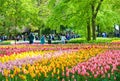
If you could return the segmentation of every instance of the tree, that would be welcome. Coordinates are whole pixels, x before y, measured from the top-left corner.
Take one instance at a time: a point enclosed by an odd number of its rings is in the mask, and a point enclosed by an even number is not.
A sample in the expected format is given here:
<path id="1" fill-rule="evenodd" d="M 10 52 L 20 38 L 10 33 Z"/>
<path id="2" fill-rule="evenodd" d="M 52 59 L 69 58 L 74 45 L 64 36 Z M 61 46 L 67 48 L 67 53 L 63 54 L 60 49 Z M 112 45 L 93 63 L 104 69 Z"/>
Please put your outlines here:
<path id="1" fill-rule="evenodd" d="M 94 41 L 96 38 L 96 26 L 99 26 L 99 32 L 105 32 L 103 31 L 111 32 L 114 24 L 119 24 L 120 22 L 120 17 L 119 15 L 120 11 L 119 6 L 120 1 L 118 0 L 76 0 L 1 0 L 0 7 L 0 12 L 1 10 L 0 17 L 0 31 L 4 30 L 9 32 L 3 32 L 3 33 L 7 34 L 13 33 L 15 36 L 15 31 L 17 35 L 18 31 L 19 32 L 18 30 L 22 28 L 23 26 L 31 28 L 32 31 L 37 30 L 41 31 L 43 29 L 50 28 L 56 30 L 58 31 L 56 32 L 60 32 L 60 26 L 63 25 L 64 27 L 68 27 L 71 29 L 78 31 L 78 30 L 83 31 L 84 31 L 84 35 L 85 35 L 88 41 L 90 41 L 92 36 Z M 14 34 L 13 32 L 14 30 Z"/>
<path id="2" fill-rule="evenodd" d="M 8 29 L 10 35 L 10 33 L 13 33 L 15 36 L 15 32 L 17 35 L 17 30 L 15 29 L 18 29 L 22 27 L 25 23 L 26 17 L 27 16 L 26 13 L 27 13 L 25 9 L 24 8 L 22 0 L 17 1 L 19 0 L 6 0 L 6 2 L 5 0 L 3 4 L 2 2 L 1 11 L 0 15 L 2 15 L 3 19 L 1 23 L 3 23 L 0 25 L 6 29 Z"/>
<path id="3" fill-rule="evenodd" d="M 112 0 L 59 0 L 61 1 L 55 0 L 50 0 L 49 5 L 49 7 L 51 11 L 51 15 L 48 20 L 49 21 L 51 21 L 47 23 L 53 28 L 59 27 L 61 24 L 66 26 L 67 24 L 67 27 L 77 27 L 74 29 L 80 29 L 78 30 L 83 29 L 81 30 L 86 29 L 87 29 L 87 39 L 88 41 L 91 40 L 91 31 L 92 29 L 92 34 L 93 40 L 96 40 L 96 26 L 98 25 L 101 30 L 104 30 L 107 26 L 109 29 L 113 29 L 111 27 L 114 25 L 113 22 L 111 24 L 111 21 L 117 22 L 114 19 L 118 20 L 118 18 L 113 17 L 112 14 L 114 13 L 115 16 L 117 16 L 116 11 L 113 11 L 112 7 L 116 5 L 116 2 L 118 2 L 118 0 L 110 1 Z M 109 9 L 109 11 L 108 13 L 107 6 Z M 109 4 L 109 7 L 108 6 Z"/>
<path id="4" fill-rule="evenodd" d="M 98 12 L 100 9 L 100 7 L 102 3 L 104 0 L 97 0 L 99 1 L 95 0 L 92 0 L 91 6 L 92 14 L 92 30 L 93 40 L 96 40 L 96 33 L 95 35 L 96 29 L 96 20 Z M 95 3 L 95 1 L 96 1 L 96 2 Z"/>
<path id="5" fill-rule="evenodd" d="M 77 30 L 80 29 L 78 30 L 82 29 L 81 30 L 85 29 L 83 30 L 87 29 L 87 39 L 88 41 L 91 40 L 91 14 L 92 16 L 91 11 L 91 5 L 90 1 L 85 1 L 83 0 L 79 1 L 77 0 L 73 1 L 67 0 L 63 0 L 59 1 L 51 0 L 49 6 L 50 4 L 50 10 L 52 10 L 52 12 L 51 16 L 48 21 L 51 21 L 47 23 L 54 28 L 59 27 L 61 26 L 59 25 L 63 25 L 69 27 L 75 27 L 73 28 Z M 54 9 L 51 8 L 55 7 L 54 8 Z"/>
<path id="6" fill-rule="evenodd" d="M 33 16 L 31 16 L 32 23 L 31 23 L 33 26 L 34 28 L 35 26 L 38 31 L 38 35 L 40 36 L 42 32 L 43 29 L 45 29 L 46 20 L 49 15 L 49 10 L 47 6 L 49 0 L 32 0 L 33 2 L 34 8 L 33 6 L 34 10 L 36 10 L 33 14 L 32 12 Z"/>

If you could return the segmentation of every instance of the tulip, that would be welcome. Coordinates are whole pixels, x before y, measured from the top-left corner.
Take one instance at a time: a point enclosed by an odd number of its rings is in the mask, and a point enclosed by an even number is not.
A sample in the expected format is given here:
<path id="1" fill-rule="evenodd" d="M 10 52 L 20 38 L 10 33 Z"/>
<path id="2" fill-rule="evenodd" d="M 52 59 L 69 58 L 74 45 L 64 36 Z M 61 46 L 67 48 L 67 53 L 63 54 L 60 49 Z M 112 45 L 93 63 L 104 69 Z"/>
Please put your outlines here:
<path id="1" fill-rule="evenodd" d="M 114 75 L 114 80 L 116 80 L 116 77 Z"/>
<path id="2" fill-rule="evenodd" d="M 60 76 L 58 76 L 57 78 L 59 81 L 60 77 Z"/>
<path id="3" fill-rule="evenodd" d="M 108 78 L 110 78 L 110 73 L 108 73 Z"/>
<path id="4" fill-rule="evenodd" d="M 64 77 L 63 79 L 62 77 L 62 81 L 65 81 Z"/>
<path id="5" fill-rule="evenodd" d="M 14 78 L 14 75 L 12 74 L 9 76 L 12 78 Z"/>
<path id="6" fill-rule="evenodd" d="M 98 75 L 96 74 L 95 73 L 94 78 L 97 78 Z"/>
<path id="7" fill-rule="evenodd" d="M 62 75 L 63 77 L 65 75 L 63 70 Z"/>
<path id="8" fill-rule="evenodd" d="M 24 75 L 18 75 L 22 80 L 26 80 L 26 76 Z"/>
<path id="9" fill-rule="evenodd" d="M 77 71 L 79 75 L 81 74 L 80 70 Z"/>
<path id="10" fill-rule="evenodd" d="M 69 71 L 66 72 L 66 77 L 69 77 Z"/>
<path id="11" fill-rule="evenodd" d="M 52 77 L 54 77 L 54 73 L 52 71 Z"/>
<path id="12" fill-rule="evenodd" d="M 74 75 L 72 75 L 72 79 L 74 79 Z"/>

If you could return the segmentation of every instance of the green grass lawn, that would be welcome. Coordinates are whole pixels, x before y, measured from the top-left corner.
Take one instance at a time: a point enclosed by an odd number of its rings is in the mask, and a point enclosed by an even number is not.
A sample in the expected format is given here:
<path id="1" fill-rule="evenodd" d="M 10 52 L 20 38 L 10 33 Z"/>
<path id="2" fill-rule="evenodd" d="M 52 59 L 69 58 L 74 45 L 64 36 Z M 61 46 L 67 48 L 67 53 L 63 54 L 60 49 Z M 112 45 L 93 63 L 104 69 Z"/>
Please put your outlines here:
<path id="1" fill-rule="evenodd" d="M 12 43 L 9 41 L 2 41 L 1 43 L 0 41 L 0 45 L 10 45 Z"/>
<path id="2" fill-rule="evenodd" d="M 120 38 L 104 38 L 100 37 L 95 40 L 88 41 L 84 38 L 80 38 L 72 39 L 67 43 L 109 43 L 113 41 L 114 40 L 120 40 Z"/>

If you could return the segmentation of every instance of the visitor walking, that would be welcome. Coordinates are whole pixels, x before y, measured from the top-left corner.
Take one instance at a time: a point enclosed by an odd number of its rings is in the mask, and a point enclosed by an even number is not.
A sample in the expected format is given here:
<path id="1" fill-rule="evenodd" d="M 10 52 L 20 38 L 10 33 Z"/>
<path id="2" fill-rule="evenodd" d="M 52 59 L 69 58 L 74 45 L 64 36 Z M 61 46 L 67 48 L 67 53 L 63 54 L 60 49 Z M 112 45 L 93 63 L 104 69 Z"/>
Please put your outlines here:
<path id="1" fill-rule="evenodd" d="M 44 44 L 45 42 L 45 36 L 43 34 L 40 40 L 41 42 L 39 43 Z"/>
<path id="2" fill-rule="evenodd" d="M 51 33 L 48 38 L 48 44 L 51 44 L 52 38 Z"/>
<path id="3" fill-rule="evenodd" d="M 66 38 L 64 34 L 61 36 L 61 40 L 62 44 L 66 44 L 65 43 Z"/>
<path id="4" fill-rule="evenodd" d="M 32 33 L 30 33 L 29 37 L 28 35 L 29 43 L 29 44 L 33 44 L 34 37 Z"/>

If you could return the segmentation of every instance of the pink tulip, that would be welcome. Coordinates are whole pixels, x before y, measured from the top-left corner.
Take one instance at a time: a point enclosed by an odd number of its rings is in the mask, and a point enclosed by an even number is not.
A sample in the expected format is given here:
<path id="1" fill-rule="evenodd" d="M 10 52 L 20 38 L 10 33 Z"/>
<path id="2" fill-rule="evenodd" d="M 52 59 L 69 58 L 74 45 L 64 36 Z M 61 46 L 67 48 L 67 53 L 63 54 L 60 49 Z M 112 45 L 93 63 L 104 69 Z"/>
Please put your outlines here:
<path id="1" fill-rule="evenodd" d="M 105 73 L 101 70 L 100 73 L 102 75 Z"/>
<path id="2" fill-rule="evenodd" d="M 77 72 L 80 76 L 81 73 L 79 69 Z"/>
<path id="3" fill-rule="evenodd" d="M 70 71 L 66 72 L 66 77 L 69 77 L 69 72 Z"/>
<path id="4" fill-rule="evenodd" d="M 74 75 L 72 75 L 72 79 L 74 79 Z"/>
<path id="5" fill-rule="evenodd" d="M 90 76 L 90 75 L 87 71 L 86 76 Z"/>
<path id="6" fill-rule="evenodd" d="M 72 72 L 70 73 L 75 74 L 75 71 L 73 70 L 70 71 Z"/>
<path id="7" fill-rule="evenodd" d="M 96 74 L 95 73 L 94 78 L 97 78 L 98 75 Z"/>
<path id="8" fill-rule="evenodd" d="M 110 70 L 110 66 L 108 65 L 106 65 L 105 69 L 108 70 Z"/>
<path id="9" fill-rule="evenodd" d="M 74 81 L 77 81 L 75 78 Z"/>
<path id="10" fill-rule="evenodd" d="M 66 75 L 64 73 L 64 72 L 62 72 L 62 76 Z"/>
<path id="11" fill-rule="evenodd" d="M 102 78 L 105 78 L 105 74 L 104 75 L 103 73 Z"/>
<path id="12" fill-rule="evenodd" d="M 114 75 L 114 80 L 116 80 L 116 77 Z"/>
<path id="13" fill-rule="evenodd" d="M 110 78 L 110 73 L 108 73 L 108 78 Z"/>

